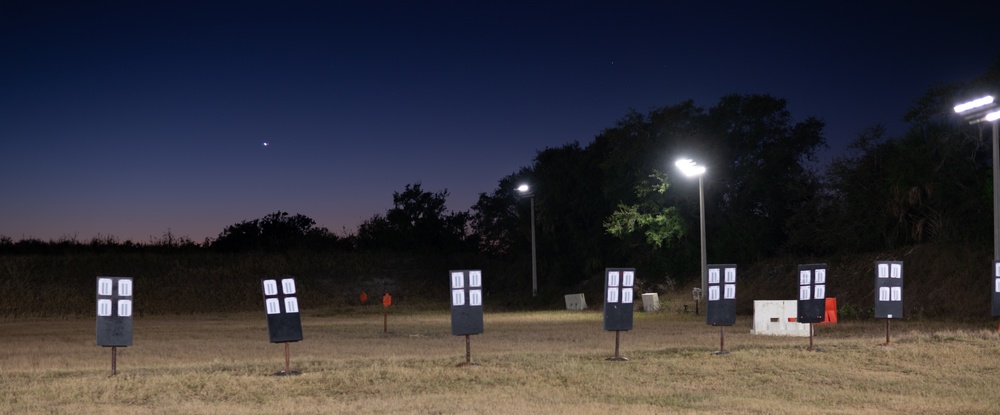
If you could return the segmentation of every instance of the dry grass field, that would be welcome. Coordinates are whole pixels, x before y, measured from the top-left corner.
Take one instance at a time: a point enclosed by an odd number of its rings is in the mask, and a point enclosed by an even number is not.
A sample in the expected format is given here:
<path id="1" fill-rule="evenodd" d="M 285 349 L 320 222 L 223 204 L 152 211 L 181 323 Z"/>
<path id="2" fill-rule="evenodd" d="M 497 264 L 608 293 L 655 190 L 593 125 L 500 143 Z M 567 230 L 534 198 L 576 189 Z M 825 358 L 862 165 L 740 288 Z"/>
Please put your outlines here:
<path id="1" fill-rule="evenodd" d="M 135 318 L 134 346 L 118 350 L 118 376 L 110 376 L 110 350 L 95 346 L 94 318 L 0 319 L 0 412 L 7 414 L 306 414 L 371 413 L 456 414 L 757 413 L 761 414 L 952 413 L 1000 413 L 1000 340 L 994 327 L 906 321 L 893 323 L 892 344 L 885 348 L 883 322 L 857 322 L 817 327 L 816 345 L 824 351 L 807 351 L 808 338 L 751 336 L 748 316 L 726 331 L 726 356 L 713 355 L 719 346 L 719 329 L 705 326 L 698 316 L 673 312 L 636 313 L 634 331 L 621 333 L 621 352 L 630 362 L 605 361 L 614 353 L 614 332 L 603 332 L 600 312 L 564 312 L 486 313 L 484 334 L 472 337 L 472 358 L 479 366 L 456 367 L 465 360 L 465 338 L 451 336 L 448 312 L 391 310 L 388 335 L 383 333 L 381 307 L 346 310 L 309 310 L 302 313 L 305 341 L 291 344 L 291 366 L 300 376 L 272 376 L 284 368 L 284 346 L 268 343 L 264 313 Z"/>

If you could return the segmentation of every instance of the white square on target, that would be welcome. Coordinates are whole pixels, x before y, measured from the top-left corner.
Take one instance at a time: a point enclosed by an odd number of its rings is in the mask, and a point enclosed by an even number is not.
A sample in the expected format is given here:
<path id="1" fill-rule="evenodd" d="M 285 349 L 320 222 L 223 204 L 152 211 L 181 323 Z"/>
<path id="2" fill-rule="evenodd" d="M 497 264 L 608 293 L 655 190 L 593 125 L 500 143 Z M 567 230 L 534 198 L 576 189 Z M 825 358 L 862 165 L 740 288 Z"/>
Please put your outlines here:
<path id="1" fill-rule="evenodd" d="M 465 291 L 462 289 L 453 289 L 452 292 L 452 306 L 465 306 Z"/>
<path id="2" fill-rule="evenodd" d="M 616 303 L 618 302 L 619 292 L 618 288 L 614 287 L 609 287 L 607 291 L 607 303 Z"/>
<path id="3" fill-rule="evenodd" d="M 902 277 L 902 268 L 901 264 L 891 264 L 891 268 L 890 277 L 893 278 L 897 278 L 897 279 Z"/>
<path id="4" fill-rule="evenodd" d="M 112 280 L 108 278 L 99 278 L 98 281 L 98 287 L 97 289 L 98 295 L 107 296 L 112 295 Z"/>
<path id="5" fill-rule="evenodd" d="M 811 283 L 811 271 L 807 270 L 804 270 L 800 271 L 800 286 L 806 285 L 810 285 Z"/>
<path id="6" fill-rule="evenodd" d="M 267 296 L 272 296 L 277 295 L 277 284 L 275 280 L 264 280 L 263 284 L 264 294 Z"/>
<path id="7" fill-rule="evenodd" d="M 132 300 L 118 300 L 118 317 L 128 317 L 132 315 Z"/>
<path id="8" fill-rule="evenodd" d="M 811 298 L 811 288 L 808 286 L 804 286 L 800 287 L 800 295 L 799 300 L 810 300 Z"/>
<path id="9" fill-rule="evenodd" d="M 720 270 L 717 268 L 710 268 L 708 271 L 708 283 L 711 284 L 718 284 L 720 281 Z"/>
<path id="10" fill-rule="evenodd" d="M 996 278 L 998 279 L 995 279 L 995 292 L 1000 293 L 1000 278 Z"/>
<path id="11" fill-rule="evenodd" d="M 814 299 L 820 299 L 825 298 L 825 285 L 821 284 L 819 284 L 815 286 L 815 292 Z"/>
<path id="12" fill-rule="evenodd" d="M 299 309 L 296 297 L 284 297 L 285 313 L 298 313 Z"/>
<path id="13" fill-rule="evenodd" d="M 634 294 L 633 293 L 633 289 L 631 288 L 622 288 L 621 293 L 621 302 L 626 304 L 630 304 L 633 303 Z"/>
<path id="14" fill-rule="evenodd" d="M 725 268 L 725 278 L 724 282 L 727 283 L 735 283 L 736 277 L 736 269 L 734 268 Z"/>
<path id="15" fill-rule="evenodd" d="M 478 270 L 474 271 L 469 271 L 469 287 L 481 287 L 482 283 L 481 282 L 481 271 Z"/>
<path id="16" fill-rule="evenodd" d="M 877 268 L 878 272 L 878 278 L 888 278 L 889 276 L 889 264 L 887 264 L 881 263 L 883 264 L 878 264 Z"/>
<path id="17" fill-rule="evenodd" d="M 469 289 L 469 306 L 482 306 L 482 295 L 481 290 L 477 289 Z"/>
<path id="18" fill-rule="evenodd" d="M 270 315 L 271 314 L 280 314 L 280 303 L 278 299 L 274 298 L 270 298 L 265 300 L 266 309 L 266 313 Z"/>
<path id="19" fill-rule="evenodd" d="M 623 274 L 622 286 L 625 287 L 630 287 L 634 285 L 634 272 L 632 271 L 624 271 Z"/>
<path id="20" fill-rule="evenodd" d="M 119 279 L 118 282 L 118 295 L 124 297 L 128 297 L 132 296 L 132 280 L 128 279 Z"/>
<path id="21" fill-rule="evenodd" d="M 100 299 L 97 303 L 97 316 L 111 316 L 111 311 L 112 307 L 111 300 L 107 299 Z"/>
<path id="22" fill-rule="evenodd" d="M 464 273 L 460 272 L 451 272 L 451 288 L 456 289 L 460 288 L 464 288 Z"/>
<path id="23" fill-rule="evenodd" d="M 294 294 L 296 293 L 296 288 L 294 279 L 290 278 L 286 278 L 281 281 L 283 293 L 287 295 Z"/>
<path id="24" fill-rule="evenodd" d="M 720 296 L 720 292 L 719 287 L 718 285 L 708 286 L 708 300 L 711 301 L 715 301 L 719 300 Z"/>
<path id="25" fill-rule="evenodd" d="M 618 271 L 610 271 L 608 274 L 608 287 L 617 287 L 619 286 L 619 282 L 620 274 Z"/>
<path id="26" fill-rule="evenodd" d="M 724 289 L 724 298 L 727 299 L 735 299 L 736 288 L 735 284 L 725 284 Z"/>
<path id="27" fill-rule="evenodd" d="M 816 269 L 815 272 L 815 279 L 814 283 L 817 284 L 825 284 L 825 269 Z"/>
<path id="28" fill-rule="evenodd" d="M 902 300 L 902 296 L 901 287 L 891 287 L 890 294 L 891 292 L 890 299 L 892 301 L 900 301 Z"/>
<path id="29" fill-rule="evenodd" d="M 880 287 L 879 290 L 879 301 L 883 302 L 890 301 L 890 291 L 889 287 Z"/>

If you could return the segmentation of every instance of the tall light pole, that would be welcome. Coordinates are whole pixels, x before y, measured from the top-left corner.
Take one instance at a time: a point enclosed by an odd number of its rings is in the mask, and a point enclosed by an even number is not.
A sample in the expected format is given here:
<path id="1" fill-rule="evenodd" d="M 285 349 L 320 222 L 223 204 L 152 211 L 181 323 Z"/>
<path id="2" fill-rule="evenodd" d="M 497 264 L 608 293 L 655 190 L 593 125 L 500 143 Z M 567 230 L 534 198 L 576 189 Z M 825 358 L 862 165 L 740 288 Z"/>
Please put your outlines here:
<path id="1" fill-rule="evenodd" d="M 982 122 L 992 122 L 992 152 L 993 170 L 994 234 L 994 260 L 1000 261 L 1000 168 L 1000 145 L 998 145 L 998 119 L 1000 119 L 1000 110 L 998 110 L 993 96 L 985 96 L 953 107 L 955 112 L 962 115 L 970 124 L 976 124 Z"/>
<path id="2" fill-rule="evenodd" d="M 699 181 L 699 201 L 700 223 L 701 261 L 701 289 L 703 293 L 707 293 L 707 260 L 706 229 L 703 182 L 703 176 L 706 171 L 705 166 L 699 165 L 691 159 L 682 158 L 676 161 L 675 164 L 681 171 L 685 175 L 689 177 L 697 176 Z"/>
<path id="3" fill-rule="evenodd" d="M 527 184 L 522 184 L 516 189 L 522 196 L 529 197 L 530 201 L 530 211 L 531 233 L 531 250 L 532 272 L 532 296 L 537 297 L 537 277 L 536 256 L 535 233 L 534 202 L 533 193 Z"/>

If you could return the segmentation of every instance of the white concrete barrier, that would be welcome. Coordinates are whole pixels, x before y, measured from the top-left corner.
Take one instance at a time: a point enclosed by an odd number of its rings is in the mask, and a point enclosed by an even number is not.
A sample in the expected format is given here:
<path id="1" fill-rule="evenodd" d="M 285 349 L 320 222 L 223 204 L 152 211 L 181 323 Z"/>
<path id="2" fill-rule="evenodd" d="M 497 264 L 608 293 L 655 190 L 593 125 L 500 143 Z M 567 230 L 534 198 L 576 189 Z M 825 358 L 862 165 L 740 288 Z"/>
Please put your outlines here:
<path id="1" fill-rule="evenodd" d="M 754 318 L 752 334 L 807 337 L 809 336 L 809 325 L 796 322 L 797 314 L 797 301 L 792 300 L 788 301 L 754 301 Z"/>
<path id="2" fill-rule="evenodd" d="M 654 312 L 659 310 L 660 308 L 659 298 L 657 293 L 642 293 L 642 301 L 643 311 L 648 312 Z"/>
<path id="3" fill-rule="evenodd" d="M 583 310 L 587 308 L 585 297 L 583 293 L 577 294 L 571 294 L 565 295 L 566 310 Z"/>

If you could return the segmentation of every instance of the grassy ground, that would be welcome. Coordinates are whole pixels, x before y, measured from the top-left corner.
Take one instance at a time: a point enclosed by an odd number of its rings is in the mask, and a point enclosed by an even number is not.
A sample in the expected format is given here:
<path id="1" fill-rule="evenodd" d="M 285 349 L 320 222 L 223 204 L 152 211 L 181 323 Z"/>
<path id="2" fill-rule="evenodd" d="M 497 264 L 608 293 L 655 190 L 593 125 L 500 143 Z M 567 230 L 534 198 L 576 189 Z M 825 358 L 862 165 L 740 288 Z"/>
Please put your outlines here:
<path id="1" fill-rule="evenodd" d="M 614 332 L 603 332 L 600 312 L 486 313 L 484 334 L 472 337 L 472 358 L 479 366 L 456 367 L 465 360 L 465 338 L 451 336 L 448 312 L 392 310 L 388 334 L 383 333 L 381 307 L 353 311 L 311 310 L 302 313 L 305 341 L 291 344 L 291 365 L 301 376 L 272 376 L 284 368 L 284 346 L 268 343 L 264 313 L 136 318 L 133 347 L 119 349 L 118 376 L 110 376 L 110 350 L 95 346 L 94 318 L 0 319 L 0 413 L 149 414 L 407 413 L 426 414 L 491 413 L 788 413 L 803 414 L 908 413 L 998 413 L 995 397 L 1000 379 L 1000 340 L 994 327 L 921 322 L 893 322 L 891 344 L 886 348 L 883 322 L 859 322 L 817 327 L 815 345 L 824 351 L 807 351 L 808 339 L 751 335 L 749 317 L 725 331 L 727 355 L 717 357 L 720 329 L 706 326 L 698 316 L 673 312 L 637 313 L 633 331 L 621 333 L 621 352 L 630 362 L 606 361 L 614 352 Z"/>

